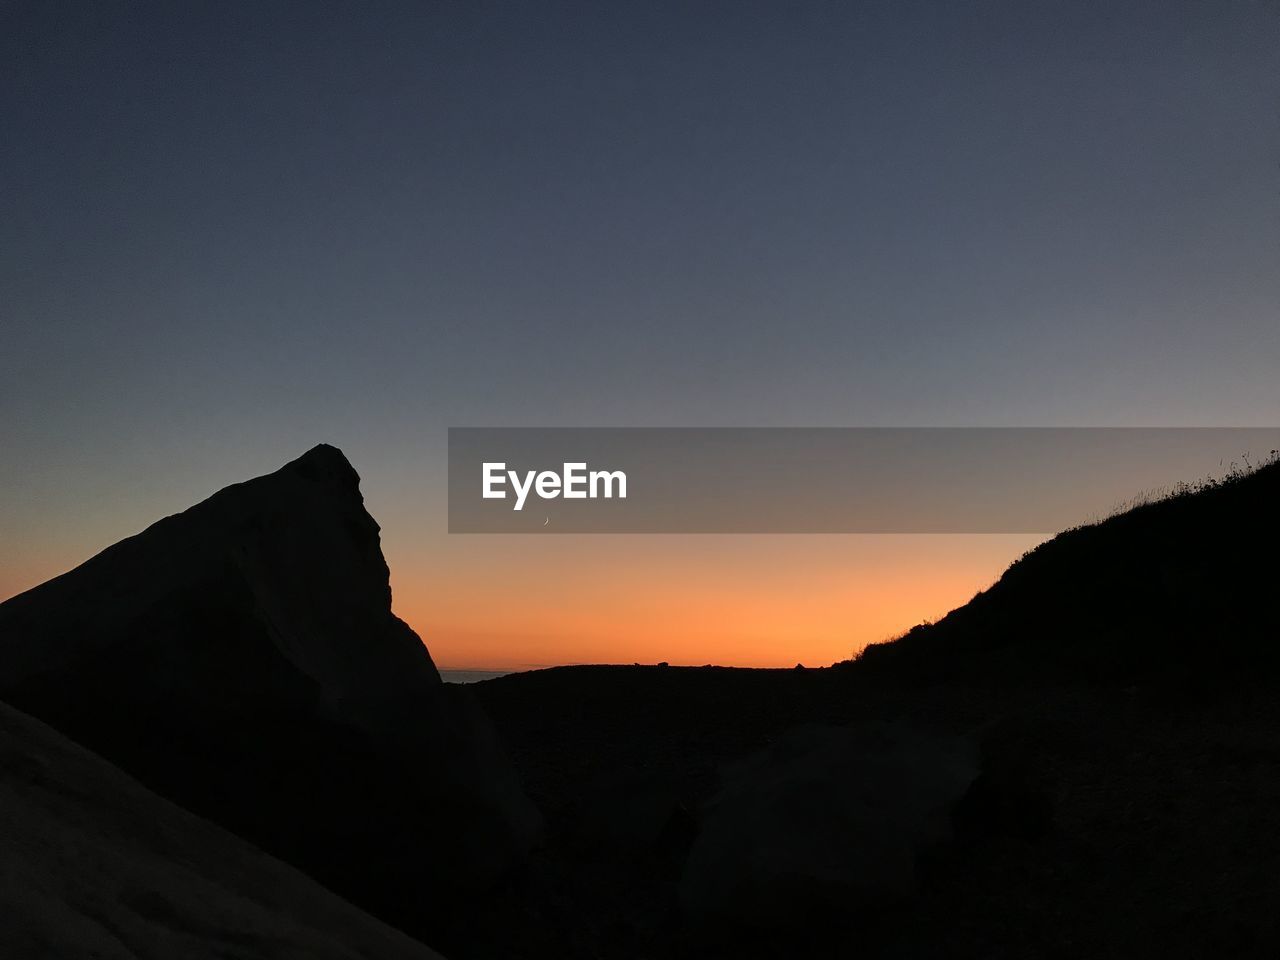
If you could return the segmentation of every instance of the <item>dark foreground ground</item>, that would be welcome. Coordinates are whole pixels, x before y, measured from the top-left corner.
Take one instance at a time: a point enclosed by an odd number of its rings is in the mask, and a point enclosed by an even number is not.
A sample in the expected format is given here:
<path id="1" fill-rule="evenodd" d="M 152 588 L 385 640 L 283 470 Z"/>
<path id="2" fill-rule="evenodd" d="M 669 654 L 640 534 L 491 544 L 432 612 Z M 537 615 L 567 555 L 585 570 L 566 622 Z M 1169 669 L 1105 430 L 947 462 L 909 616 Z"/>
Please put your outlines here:
<path id="1" fill-rule="evenodd" d="M 446 947 L 449 957 L 550 956 L 619 958 L 770 957 L 1280 957 L 1280 613 L 1273 602 L 1280 577 L 1280 463 L 1273 456 L 1262 468 L 1193 486 L 1095 525 L 1066 531 L 1015 562 L 995 585 L 937 623 L 916 627 L 895 642 L 869 647 L 857 661 L 825 669 L 766 671 L 707 668 L 575 667 L 509 676 L 477 685 L 474 692 L 500 730 L 529 792 L 550 823 L 550 841 L 485 918 L 469 948 Z M 716 792 L 723 766 L 783 738 L 770 755 L 792 750 L 794 726 L 813 722 L 847 728 L 851 744 L 866 731 L 898 731 L 903 743 L 969 737 L 981 748 L 981 773 L 951 809 L 950 839 L 920 845 L 916 889 L 874 901 L 846 890 L 867 890 L 868 869 L 852 887 L 808 884 L 805 891 L 838 889 L 837 903 L 815 921 L 761 924 L 741 910 L 717 932 L 687 919 L 676 895 L 687 852 L 726 837 L 716 823 L 765 825 L 741 831 L 744 850 L 777 851 L 788 839 L 769 817 L 728 821 L 704 805 Z M 770 876 L 769 899 L 831 850 L 831 876 L 848 878 L 851 846 L 839 846 L 839 827 L 862 800 L 857 792 L 836 794 L 820 773 L 786 781 L 786 803 L 798 797 L 807 832 L 835 842 L 807 846 Z M 760 890 L 760 874 L 723 871 L 713 876 L 737 889 Z M 913 785 L 891 799 L 911 801 Z"/>
<path id="2" fill-rule="evenodd" d="M 447 955 L 601 957 L 1153 957 L 1273 956 L 1280 945 L 1280 717 L 1270 681 L 1243 676 L 1204 692 L 1185 678 L 1133 685 L 924 682 L 893 677 L 867 663 L 826 669 L 772 671 L 713 668 L 571 667 L 510 676 L 476 685 L 474 692 L 500 729 L 530 792 L 552 825 L 549 844 L 491 908 L 466 922 L 469 944 L 445 944 Z M 676 879 L 702 803 L 714 792 L 720 765 L 754 751 L 797 722 L 887 723 L 934 731 L 972 734 L 982 743 L 987 765 L 1018 784 L 985 824 L 958 824 L 956 838 L 926 859 L 918 894 L 897 906 L 850 904 L 840 926 L 821 930 L 729 935 L 696 928 L 684 920 L 675 900 Z"/>

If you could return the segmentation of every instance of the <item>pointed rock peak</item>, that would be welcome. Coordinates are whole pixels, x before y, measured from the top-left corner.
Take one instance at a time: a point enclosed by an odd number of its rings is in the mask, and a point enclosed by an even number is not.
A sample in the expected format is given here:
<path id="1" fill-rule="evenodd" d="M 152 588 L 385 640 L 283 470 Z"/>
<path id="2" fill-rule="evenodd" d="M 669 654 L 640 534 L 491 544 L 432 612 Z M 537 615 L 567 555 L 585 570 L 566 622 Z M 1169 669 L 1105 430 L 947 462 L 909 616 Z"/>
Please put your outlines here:
<path id="1" fill-rule="evenodd" d="M 391 611 L 388 567 L 381 551 L 377 525 L 363 506 L 358 475 L 337 447 L 321 444 L 273 473 L 230 486 L 112 547 L 68 573 L 0 605 L 0 698 L 62 731 L 178 804 L 221 824 L 397 925 L 426 930 L 451 918 L 446 901 L 491 884 L 529 850 L 539 831 L 538 812 L 524 795 L 486 720 L 443 684 L 421 639 Z"/>
<path id="2" fill-rule="evenodd" d="M 318 481 L 329 481 L 358 486 L 360 479 L 358 474 L 341 450 L 335 446 L 326 443 L 322 443 L 313 447 L 301 456 L 282 467 L 280 472 L 293 472 L 309 480 Z"/>

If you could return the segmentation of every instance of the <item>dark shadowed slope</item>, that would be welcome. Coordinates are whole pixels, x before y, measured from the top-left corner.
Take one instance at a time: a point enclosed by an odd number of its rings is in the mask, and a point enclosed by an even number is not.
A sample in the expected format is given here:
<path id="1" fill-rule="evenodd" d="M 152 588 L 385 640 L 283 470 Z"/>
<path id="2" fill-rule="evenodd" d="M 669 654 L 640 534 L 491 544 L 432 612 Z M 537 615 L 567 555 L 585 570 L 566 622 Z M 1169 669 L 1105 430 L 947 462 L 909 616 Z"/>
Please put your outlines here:
<path id="1" fill-rule="evenodd" d="M 1186 680 L 1216 679 L 1280 664 L 1280 604 L 1276 603 L 1276 586 L 1280 581 L 1280 463 L 1272 463 L 1256 471 L 1128 511 L 1098 524 L 1066 531 L 1014 563 L 995 585 L 935 624 L 917 627 L 896 642 L 869 647 L 862 658 L 866 665 L 902 669 L 908 673 L 939 678 L 956 674 L 1032 677 L 1058 682 L 1079 679 L 1121 684 L 1162 677 Z"/>
<path id="2" fill-rule="evenodd" d="M 101 958 L 105 960 L 217 960 L 230 957 L 245 960 L 429 960 L 439 955 L 346 903 L 304 875 L 223 830 L 176 807 L 38 721 L 0 703 L 0 951 L 5 958 Z"/>
<path id="3" fill-rule="evenodd" d="M 544 899 L 543 915 L 572 917 L 555 956 L 580 958 L 813 958 L 1174 957 L 1280 956 L 1280 701 L 1277 697 L 1277 503 L 1280 469 L 1272 468 L 1063 534 L 1014 565 L 998 584 L 946 618 L 835 669 L 758 671 L 714 668 L 574 667 L 512 675 L 476 685 L 551 825 L 551 842 L 534 859 L 541 873 L 524 900 Z M 829 767 L 773 781 L 822 842 L 798 866 L 751 885 L 752 858 L 786 851 L 759 820 L 727 829 L 722 798 L 744 798 L 768 777 L 737 777 L 744 760 L 774 755 L 810 723 L 863 734 L 888 728 L 978 743 L 981 773 L 950 810 L 954 837 L 918 862 L 918 889 L 895 906 L 844 896 L 820 925 L 801 913 L 772 910 L 785 898 L 752 906 L 711 940 L 688 909 L 688 887 L 711 877 L 710 892 L 759 891 L 771 880 L 792 891 L 816 862 L 836 889 L 858 878 L 858 850 L 841 847 L 843 816 Z M 732 879 L 704 872 L 697 850 L 707 837 L 716 841 Z M 522 907 L 488 927 L 516 931 L 534 912 Z M 804 909 L 821 901 L 806 893 Z"/>
<path id="4" fill-rule="evenodd" d="M 338 450 L 321 445 L 273 474 L 236 485 L 104 551 L 76 569 L 0 605 L 0 696 L 97 752 L 166 797 L 239 833 L 383 918 L 431 935 L 455 899 L 490 884 L 526 852 L 539 829 L 537 812 L 525 799 L 487 724 L 462 690 L 444 686 L 420 639 L 391 612 L 387 566 L 381 553 L 377 525 L 363 507 L 356 473 Z"/>

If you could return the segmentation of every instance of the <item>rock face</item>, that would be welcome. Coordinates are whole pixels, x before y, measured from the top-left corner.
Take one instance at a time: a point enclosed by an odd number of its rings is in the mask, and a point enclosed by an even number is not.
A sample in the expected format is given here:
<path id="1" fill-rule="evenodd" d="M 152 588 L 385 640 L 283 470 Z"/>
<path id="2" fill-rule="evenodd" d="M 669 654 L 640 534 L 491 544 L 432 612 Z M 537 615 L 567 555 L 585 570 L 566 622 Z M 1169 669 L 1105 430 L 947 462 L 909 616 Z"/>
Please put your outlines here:
<path id="1" fill-rule="evenodd" d="M 827 927 L 853 921 L 862 912 L 901 898 L 914 891 L 918 856 L 949 835 L 949 813 L 978 773 L 976 750 L 966 742 L 808 724 L 790 731 L 767 749 L 727 768 L 722 789 L 707 807 L 700 833 L 689 855 L 678 893 L 686 912 L 699 921 L 734 929 L 786 930 Z"/>
<path id="2" fill-rule="evenodd" d="M 96 957 L 105 960 L 195 960 L 305 958 L 317 960 L 439 960 L 437 954 L 346 903 L 298 871 L 265 854 L 230 833 L 167 802 L 99 758 L 10 706 L 0 706 L 0 956 L 15 958 L 56 957 Z"/>
<path id="3" fill-rule="evenodd" d="M 96 752 L 164 796 L 252 841 L 376 914 L 417 933 L 428 933 L 450 910 L 451 899 L 493 882 L 534 844 L 540 825 L 480 712 L 454 688 L 443 684 L 420 638 L 391 612 L 388 568 L 380 551 L 378 526 L 364 509 L 357 475 L 338 449 L 320 445 L 275 473 L 234 486 L 109 548 L 72 571 L 0 605 L 0 696 Z"/>

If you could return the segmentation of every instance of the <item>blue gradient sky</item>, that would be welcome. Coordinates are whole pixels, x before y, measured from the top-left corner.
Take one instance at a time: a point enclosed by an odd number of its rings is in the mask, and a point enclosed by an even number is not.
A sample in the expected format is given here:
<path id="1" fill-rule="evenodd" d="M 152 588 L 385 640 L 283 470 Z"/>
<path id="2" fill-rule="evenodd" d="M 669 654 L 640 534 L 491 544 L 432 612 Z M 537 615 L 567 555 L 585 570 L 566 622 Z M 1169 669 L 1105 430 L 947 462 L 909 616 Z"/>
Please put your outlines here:
<path id="1" fill-rule="evenodd" d="M 227 483 L 269 470 L 323 439 L 341 446 L 361 471 L 397 581 L 425 635 L 446 577 L 508 569 L 511 550 L 444 536 L 444 428 L 461 424 L 1026 425 L 1271 425 L 1279 421 L 1280 12 L 1264 1 L 894 3 L 7 4 L 0 8 L 0 325 L 0 597 L 27 587 Z M 576 558 L 558 546 L 558 572 L 607 561 L 596 544 Z M 807 549 L 792 540 L 762 547 L 754 590 L 770 576 L 769 551 Z M 439 636 L 454 665 L 469 665 L 465 646 Z"/>

